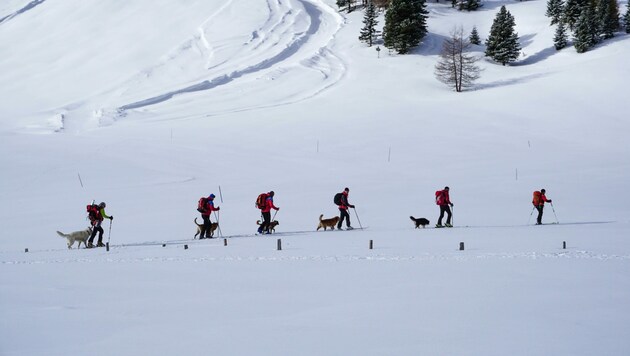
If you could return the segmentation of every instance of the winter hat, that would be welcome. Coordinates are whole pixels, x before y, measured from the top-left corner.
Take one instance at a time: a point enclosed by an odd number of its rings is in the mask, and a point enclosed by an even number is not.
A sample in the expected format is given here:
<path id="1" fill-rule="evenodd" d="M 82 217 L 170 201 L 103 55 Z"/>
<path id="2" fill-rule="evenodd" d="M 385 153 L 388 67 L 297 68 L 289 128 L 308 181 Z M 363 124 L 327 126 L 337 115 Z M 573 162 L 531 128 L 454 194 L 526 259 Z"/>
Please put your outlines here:
<path id="1" fill-rule="evenodd" d="M 270 196 L 274 196 L 275 195 L 274 191 L 270 191 L 269 194 Z"/>
<path id="2" fill-rule="evenodd" d="M 105 208 L 106 207 L 106 203 L 105 202 L 101 202 L 99 205 L 100 208 Z"/>
<path id="3" fill-rule="evenodd" d="M 349 192 L 349 188 L 347 186 L 344 190 L 345 192 Z"/>
<path id="4" fill-rule="evenodd" d="M 209 197 L 209 199 L 214 199 L 215 197 L 215 195 L 214 194 L 210 194 Z"/>

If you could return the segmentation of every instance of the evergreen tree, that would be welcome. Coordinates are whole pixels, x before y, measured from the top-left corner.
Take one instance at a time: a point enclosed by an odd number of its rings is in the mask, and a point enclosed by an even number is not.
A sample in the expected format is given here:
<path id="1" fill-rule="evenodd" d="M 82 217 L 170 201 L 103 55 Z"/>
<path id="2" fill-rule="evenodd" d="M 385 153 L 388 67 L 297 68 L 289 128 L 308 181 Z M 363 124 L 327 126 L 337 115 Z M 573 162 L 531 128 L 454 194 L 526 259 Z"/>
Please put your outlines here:
<path id="1" fill-rule="evenodd" d="M 461 28 L 451 33 L 451 38 L 445 40 L 442 50 L 440 54 L 440 59 L 436 65 L 435 72 L 436 78 L 445 84 L 453 86 L 456 92 L 461 92 L 464 88 L 471 87 L 474 81 L 479 78 L 480 69 L 475 63 L 479 60 L 477 57 L 467 54 L 466 51 L 470 48 L 470 44 L 463 36 L 463 31 Z"/>
<path id="2" fill-rule="evenodd" d="M 427 33 L 427 26 L 426 22 L 428 13 L 425 0 L 392 0 L 390 6 L 385 15 L 385 25 L 383 30 L 384 46 L 395 50 L 400 54 L 408 53 L 411 48 L 418 45 Z"/>
<path id="3" fill-rule="evenodd" d="M 626 31 L 626 33 L 630 33 L 630 4 L 625 5 L 627 6 L 626 12 L 623 18 Z"/>
<path id="4" fill-rule="evenodd" d="M 574 46 L 578 53 L 584 53 L 596 43 L 593 37 L 593 33 L 596 31 L 593 28 L 593 21 L 594 15 L 591 6 L 586 6 L 583 10 L 581 15 L 578 20 L 575 24 L 574 39 Z"/>
<path id="5" fill-rule="evenodd" d="M 582 8 L 587 5 L 588 0 L 566 0 L 564 8 L 564 20 L 568 26 L 570 30 L 574 31 L 576 23 L 578 20 L 582 12 Z"/>
<path id="6" fill-rule="evenodd" d="M 556 50 L 560 50 L 566 47 L 567 43 L 567 39 L 566 26 L 562 21 L 558 23 L 558 26 L 555 33 L 554 40 L 554 46 Z"/>
<path id="7" fill-rule="evenodd" d="M 478 32 L 476 28 L 476 26 L 474 26 L 469 37 L 469 42 L 472 44 L 477 45 L 481 45 L 481 40 L 478 34 Z"/>
<path id="8" fill-rule="evenodd" d="M 619 29 L 619 20 L 620 18 L 618 5 L 616 0 L 599 0 L 598 5 L 598 13 L 597 17 L 600 22 L 599 29 L 599 33 L 603 34 L 604 38 L 607 39 L 614 37 L 614 33 Z"/>
<path id="9" fill-rule="evenodd" d="M 514 31 L 515 23 L 514 18 L 506 8 L 502 6 L 493 23 L 489 36 L 486 41 L 486 50 L 485 55 L 504 65 L 512 62 L 519 58 L 521 48 L 519 42 L 518 34 Z"/>
<path id="10" fill-rule="evenodd" d="M 355 0 L 336 0 L 336 1 L 337 6 L 341 9 L 345 6 L 347 6 L 347 9 L 348 13 L 352 12 L 354 8 L 353 7 Z"/>
<path id="11" fill-rule="evenodd" d="M 547 17 L 551 18 L 551 25 L 555 25 L 561 21 L 564 9 L 564 4 L 563 0 L 548 0 L 547 4 L 547 8 L 546 15 Z"/>
<path id="12" fill-rule="evenodd" d="M 481 7 L 480 0 L 461 0 L 459 3 L 459 10 L 462 11 L 475 11 L 479 8 Z"/>
<path id="13" fill-rule="evenodd" d="M 363 18 L 364 27 L 361 29 L 359 39 L 364 42 L 367 43 L 369 47 L 371 47 L 376 36 L 376 26 L 378 22 L 376 18 L 376 7 L 372 1 L 369 2 L 365 10 L 364 19 Z"/>

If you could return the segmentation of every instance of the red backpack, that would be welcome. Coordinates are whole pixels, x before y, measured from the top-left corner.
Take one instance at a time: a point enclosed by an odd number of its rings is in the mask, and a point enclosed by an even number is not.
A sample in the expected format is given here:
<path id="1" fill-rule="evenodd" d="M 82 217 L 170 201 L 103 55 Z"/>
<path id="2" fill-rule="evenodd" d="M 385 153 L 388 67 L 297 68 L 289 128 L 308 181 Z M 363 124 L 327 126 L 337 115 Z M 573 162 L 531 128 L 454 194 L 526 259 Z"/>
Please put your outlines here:
<path id="1" fill-rule="evenodd" d="M 207 197 L 201 197 L 198 202 L 198 204 L 197 211 L 201 213 L 205 212 L 206 209 Z"/>
<path id="2" fill-rule="evenodd" d="M 266 193 L 261 193 L 257 198 L 255 204 L 256 208 L 260 209 L 264 209 L 266 205 L 266 201 L 269 195 Z"/>
<path id="3" fill-rule="evenodd" d="M 87 214 L 88 212 L 88 217 L 90 221 L 100 220 L 101 215 L 100 212 L 98 205 L 94 204 L 88 204 L 86 208 Z"/>
<path id="4" fill-rule="evenodd" d="M 445 201 L 445 199 L 444 194 L 442 190 L 439 190 L 435 192 L 436 200 L 436 204 L 439 205 L 444 205 Z"/>
<path id="5" fill-rule="evenodd" d="M 532 203 L 536 206 L 538 206 L 540 204 L 541 198 L 542 193 L 539 191 L 534 191 L 533 194 L 533 198 Z"/>

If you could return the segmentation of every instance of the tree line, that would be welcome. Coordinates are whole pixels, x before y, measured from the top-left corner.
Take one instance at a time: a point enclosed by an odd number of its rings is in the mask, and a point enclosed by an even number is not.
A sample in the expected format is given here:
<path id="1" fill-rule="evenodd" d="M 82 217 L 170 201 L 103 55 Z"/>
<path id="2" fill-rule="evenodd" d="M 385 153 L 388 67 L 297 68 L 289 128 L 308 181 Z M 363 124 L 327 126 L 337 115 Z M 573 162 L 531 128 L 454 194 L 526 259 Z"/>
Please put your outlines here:
<path id="1" fill-rule="evenodd" d="M 428 15 L 426 0 L 337 0 L 337 4 L 342 10 L 353 11 L 360 5 L 364 8 L 363 26 L 360 31 L 359 40 L 372 47 L 381 35 L 383 46 L 399 54 L 406 54 L 419 45 L 428 33 L 427 19 Z M 630 6 L 627 6 L 625 15 L 620 16 L 617 0 L 548 0 L 546 16 L 551 17 L 551 25 L 558 25 L 554 38 L 554 46 L 558 51 L 568 45 L 567 29 L 573 32 L 573 45 L 578 53 L 583 53 L 601 41 L 613 37 L 621 28 L 620 19 L 625 25 L 626 32 L 630 33 Z M 466 53 L 474 45 L 482 45 L 478 30 L 474 26 L 469 36 L 465 37 L 461 28 L 453 30 L 444 43 L 436 69 L 436 78 L 452 87 L 458 92 L 471 85 L 479 76 L 480 70 L 474 63 L 480 59 Z M 490 32 L 485 42 L 485 56 L 502 65 L 510 64 L 518 59 L 521 53 L 521 48 L 518 35 L 515 30 L 515 19 L 503 5 L 494 19 Z M 462 11 L 474 11 L 483 6 L 480 0 L 450 0 L 451 6 Z M 385 21 L 382 32 L 377 31 L 379 11 L 385 11 Z"/>

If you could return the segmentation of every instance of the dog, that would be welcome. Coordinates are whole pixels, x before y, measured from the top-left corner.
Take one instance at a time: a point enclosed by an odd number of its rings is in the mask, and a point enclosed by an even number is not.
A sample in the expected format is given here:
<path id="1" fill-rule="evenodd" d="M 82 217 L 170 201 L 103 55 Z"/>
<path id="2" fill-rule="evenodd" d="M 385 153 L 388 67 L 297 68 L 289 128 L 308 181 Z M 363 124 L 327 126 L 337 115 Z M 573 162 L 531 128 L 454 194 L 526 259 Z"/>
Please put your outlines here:
<path id="1" fill-rule="evenodd" d="M 323 218 L 324 214 L 321 214 L 319 218 L 319 223 L 316 231 L 323 227 L 326 232 L 327 228 L 331 228 L 331 230 L 334 230 L 336 225 L 339 221 L 339 216 L 335 216 L 334 218 L 324 219 Z"/>
<path id="2" fill-rule="evenodd" d="M 78 249 L 83 241 L 84 248 L 87 248 L 87 242 L 92 233 L 92 228 L 88 227 L 87 229 L 66 234 L 59 231 L 56 231 L 58 235 L 67 239 L 67 243 L 68 249 L 71 249 L 75 241 L 78 241 Z"/>
<path id="3" fill-rule="evenodd" d="M 203 227 L 203 224 L 201 224 L 197 223 L 196 217 L 194 220 L 194 222 L 197 226 L 197 231 L 194 236 L 194 238 L 195 240 L 199 234 L 200 236 Z M 218 223 L 211 223 L 210 225 L 210 229 L 209 234 L 211 239 L 214 235 L 215 230 L 218 228 Z M 201 239 L 205 237 L 201 236 L 200 237 Z M 206 236 L 207 234 L 209 232 L 206 232 Z"/>
<path id="4" fill-rule="evenodd" d="M 419 218 L 417 219 L 412 216 L 410 216 L 410 219 L 414 222 L 415 226 L 416 229 L 422 226 L 422 228 L 425 228 L 425 226 L 430 224 L 430 221 L 425 218 Z"/>
<path id="5" fill-rule="evenodd" d="M 268 230 L 269 233 L 275 233 L 275 229 L 278 224 L 279 226 L 279 222 L 277 220 L 273 220 L 270 224 Z M 262 221 L 258 220 L 257 219 L 256 224 L 260 226 Z"/>

